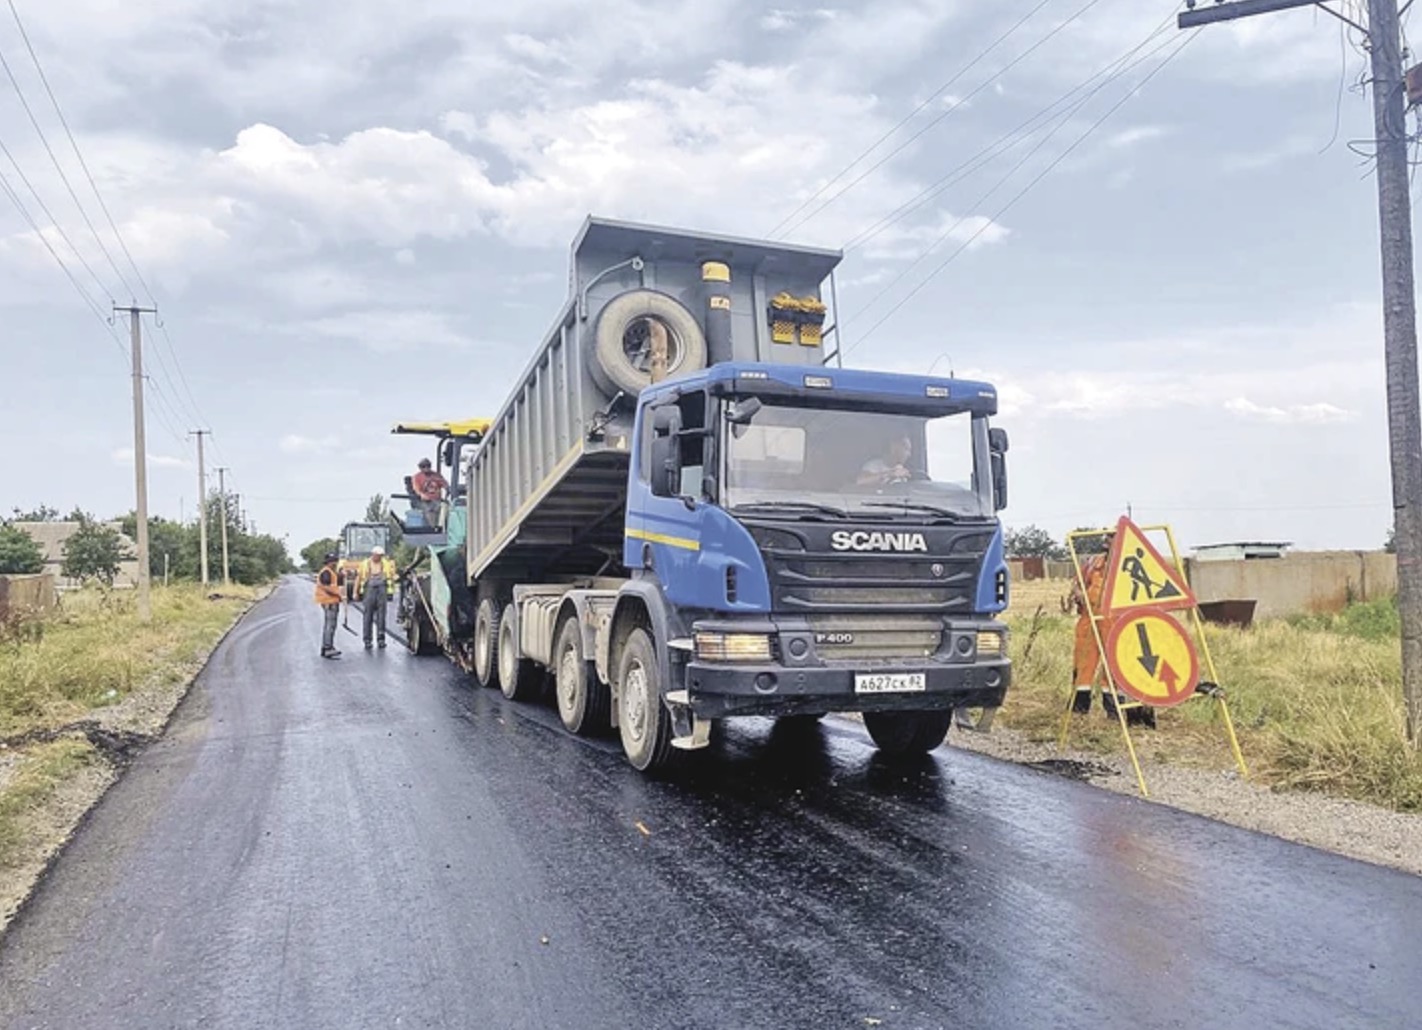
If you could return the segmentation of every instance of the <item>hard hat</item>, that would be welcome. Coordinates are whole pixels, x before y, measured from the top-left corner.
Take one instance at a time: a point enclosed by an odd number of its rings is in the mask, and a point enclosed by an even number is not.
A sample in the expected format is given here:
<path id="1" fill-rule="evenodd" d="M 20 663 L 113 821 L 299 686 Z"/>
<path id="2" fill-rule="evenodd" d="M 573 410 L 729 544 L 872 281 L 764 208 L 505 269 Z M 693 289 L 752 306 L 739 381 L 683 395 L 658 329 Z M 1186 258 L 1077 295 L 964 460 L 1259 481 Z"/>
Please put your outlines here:
<path id="1" fill-rule="evenodd" d="M 372 550 L 372 556 L 383 556 L 385 552 L 384 551 L 383 547 L 376 545 Z"/>

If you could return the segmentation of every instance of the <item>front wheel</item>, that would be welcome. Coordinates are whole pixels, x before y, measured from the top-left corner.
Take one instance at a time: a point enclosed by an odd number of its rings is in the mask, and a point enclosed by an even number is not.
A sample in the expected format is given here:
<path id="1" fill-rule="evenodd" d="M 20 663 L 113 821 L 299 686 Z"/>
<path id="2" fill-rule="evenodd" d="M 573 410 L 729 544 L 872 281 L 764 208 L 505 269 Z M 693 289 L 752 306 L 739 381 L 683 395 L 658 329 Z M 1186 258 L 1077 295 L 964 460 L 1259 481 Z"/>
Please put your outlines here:
<path id="1" fill-rule="evenodd" d="M 911 756 L 927 754 L 944 741 L 953 717 L 952 708 L 938 711 L 904 711 L 866 712 L 863 716 L 866 728 L 877 747 L 889 756 Z"/>
<path id="2" fill-rule="evenodd" d="M 624 645 L 618 667 L 618 695 L 617 699 L 619 731 L 624 751 L 629 762 L 640 771 L 651 772 L 666 766 L 672 758 L 670 714 L 662 703 L 662 687 L 655 645 L 647 630 L 638 627 L 632 631 Z"/>

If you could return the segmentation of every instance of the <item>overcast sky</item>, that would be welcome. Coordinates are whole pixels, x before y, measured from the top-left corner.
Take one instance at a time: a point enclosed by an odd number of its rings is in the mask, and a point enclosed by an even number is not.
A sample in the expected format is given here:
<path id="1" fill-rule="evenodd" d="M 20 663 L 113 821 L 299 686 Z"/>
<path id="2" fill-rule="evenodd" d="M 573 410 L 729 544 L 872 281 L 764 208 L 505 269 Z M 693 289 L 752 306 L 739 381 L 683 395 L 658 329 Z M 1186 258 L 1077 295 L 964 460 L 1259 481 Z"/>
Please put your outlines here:
<path id="1" fill-rule="evenodd" d="M 360 513 L 369 494 L 397 490 L 423 445 L 388 435 L 394 420 L 491 415 L 555 316 L 565 293 L 567 245 L 587 214 L 762 236 L 919 106 L 919 113 L 790 223 L 793 241 L 843 247 L 963 166 L 940 190 L 846 253 L 839 283 L 853 365 L 987 377 L 999 385 L 1012 444 L 1010 525 L 1039 524 L 1055 531 L 1112 521 L 1131 503 L 1138 519 L 1171 521 L 1186 546 L 1238 538 L 1289 540 L 1302 547 L 1378 547 L 1390 523 L 1375 189 L 1365 158 L 1371 122 L 1361 57 L 1331 17 L 1312 8 L 1205 29 L 1132 96 L 1132 90 L 1188 37 L 1173 29 L 1174 4 L 1152 0 L 880 0 L 868 5 L 536 0 L 502 4 L 425 0 L 407 10 L 371 0 L 15 0 L 36 51 L 125 242 L 159 304 L 169 334 L 150 337 L 156 398 L 149 425 L 151 507 L 159 515 L 191 514 L 197 489 L 192 446 L 179 435 L 202 420 L 257 526 L 301 546 Z M 132 507 L 132 430 L 126 357 L 10 202 L 0 200 L 5 417 L 0 422 L 0 509 L 44 503 L 110 514 Z M 0 170 L 99 307 L 145 295 L 108 229 L 7 10 L 0 7 L 0 48 L 118 270 L 100 250 L 8 82 L 0 77 L 0 139 L 91 268 L 88 275 L 6 159 Z M 1036 134 L 1003 138 L 1036 116 Z"/>

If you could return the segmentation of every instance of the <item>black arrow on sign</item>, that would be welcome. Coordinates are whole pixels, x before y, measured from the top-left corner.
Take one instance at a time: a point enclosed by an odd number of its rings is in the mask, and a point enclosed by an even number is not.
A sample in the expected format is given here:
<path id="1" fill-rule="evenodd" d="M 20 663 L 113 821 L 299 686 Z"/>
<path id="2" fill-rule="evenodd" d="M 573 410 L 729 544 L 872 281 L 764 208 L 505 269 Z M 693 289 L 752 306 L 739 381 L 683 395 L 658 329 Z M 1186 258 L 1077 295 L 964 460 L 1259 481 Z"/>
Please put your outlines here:
<path id="1" fill-rule="evenodd" d="M 1137 659 L 1150 676 L 1154 678 L 1160 660 L 1152 651 L 1147 629 L 1145 622 L 1138 622 L 1136 627 L 1142 655 Z"/>

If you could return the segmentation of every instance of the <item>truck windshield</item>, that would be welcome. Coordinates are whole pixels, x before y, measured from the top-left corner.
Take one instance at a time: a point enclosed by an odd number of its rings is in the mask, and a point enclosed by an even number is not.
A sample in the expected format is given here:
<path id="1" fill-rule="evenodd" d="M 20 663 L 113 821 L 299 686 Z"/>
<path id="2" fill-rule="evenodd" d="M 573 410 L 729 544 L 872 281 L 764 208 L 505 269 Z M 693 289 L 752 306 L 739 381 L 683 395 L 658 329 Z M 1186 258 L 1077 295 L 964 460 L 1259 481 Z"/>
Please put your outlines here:
<path id="1" fill-rule="evenodd" d="M 845 513 L 885 519 L 907 516 L 921 519 L 935 514 L 974 519 L 993 513 L 991 498 L 986 493 L 987 476 L 975 476 L 975 453 L 986 453 L 986 421 L 964 413 L 929 419 L 921 416 L 879 412 L 813 409 L 765 402 L 747 424 L 727 424 L 725 436 L 725 484 L 721 502 L 728 508 L 798 509 L 820 518 Z"/>
<path id="2" fill-rule="evenodd" d="M 346 549 L 348 554 L 352 556 L 368 556 L 376 546 L 386 547 L 388 533 L 384 527 L 364 526 L 355 526 L 347 529 Z"/>

